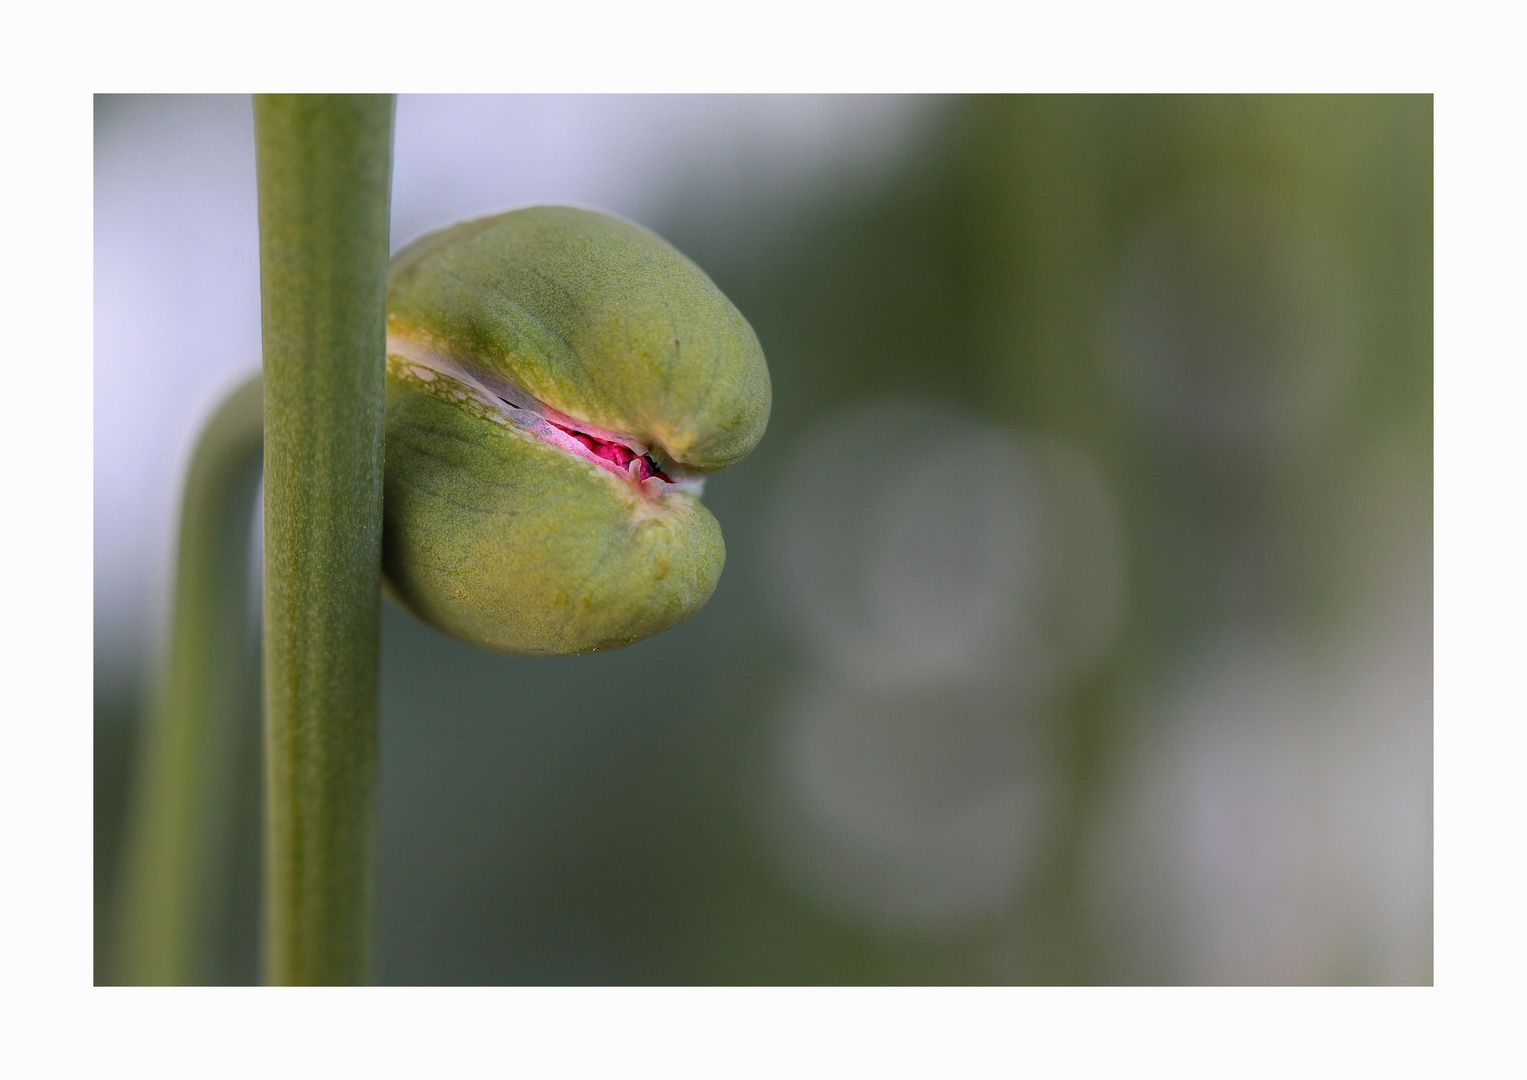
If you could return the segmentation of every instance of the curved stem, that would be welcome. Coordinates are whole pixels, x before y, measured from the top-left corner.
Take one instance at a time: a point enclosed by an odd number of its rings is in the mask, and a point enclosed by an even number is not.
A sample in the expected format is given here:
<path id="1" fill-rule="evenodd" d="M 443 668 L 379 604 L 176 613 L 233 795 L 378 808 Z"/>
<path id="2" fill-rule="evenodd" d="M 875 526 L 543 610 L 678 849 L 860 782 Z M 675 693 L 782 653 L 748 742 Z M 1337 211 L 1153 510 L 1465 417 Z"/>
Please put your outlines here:
<path id="1" fill-rule="evenodd" d="M 267 981 L 279 984 L 342 984 L 363 982 L 367 957 L 375 811 L 385 330 L 393 101 L 390 95 L 260 95 L 255 102 L 259 201 L 266 433 L 264 634 L 265 724 L 265 964 Z"/>
<path id="2" fill-rule="evenodd" d="M 248 579 L 252 517 L 261 468 L 263 389 L 258 375 L 228 397 L 204 427 L 193 453 L 184 489 L 168 653 L 139 760 L 126 857 L 116 976 L 133 985 L 198 985 L 216 976 L 216 917 L 229 880 L 240 722 L 249 718 L 254 659 L 249 622 Z"/>

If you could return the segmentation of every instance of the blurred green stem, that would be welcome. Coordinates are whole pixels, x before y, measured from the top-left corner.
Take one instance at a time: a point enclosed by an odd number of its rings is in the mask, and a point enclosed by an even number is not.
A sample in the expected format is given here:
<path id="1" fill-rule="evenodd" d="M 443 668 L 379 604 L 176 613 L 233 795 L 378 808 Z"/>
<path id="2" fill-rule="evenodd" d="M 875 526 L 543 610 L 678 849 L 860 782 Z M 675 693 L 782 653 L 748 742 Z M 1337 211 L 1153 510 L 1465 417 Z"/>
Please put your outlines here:
<path id="1" fill-rule="evenodd" d="M 229 882 L 239 723 L 248 713 L 240 698 L 247 688 L 251 657 L 248 594 L 252 516 L 261 467 L 263 390 L 258 375 L 234 392 L 208 421 L 193 452 L 184 490 L 168 655 L 140 757 L 128 843 L 116 979 L 130 985 L 178 985 L 206 983 L 216 972 L 216 917 Z"/>
<path id="2" fill-rule="evenodd" d="M 385 330 L 393 98 L 388 95 L 260 95 L 255 104 L 258 173 L 266 431 L 264 637 L 265 721 L 265 979 L 274 984 L 352 984 L 364 981 L 368 948 L 377 756 L 379 610 Z"/>

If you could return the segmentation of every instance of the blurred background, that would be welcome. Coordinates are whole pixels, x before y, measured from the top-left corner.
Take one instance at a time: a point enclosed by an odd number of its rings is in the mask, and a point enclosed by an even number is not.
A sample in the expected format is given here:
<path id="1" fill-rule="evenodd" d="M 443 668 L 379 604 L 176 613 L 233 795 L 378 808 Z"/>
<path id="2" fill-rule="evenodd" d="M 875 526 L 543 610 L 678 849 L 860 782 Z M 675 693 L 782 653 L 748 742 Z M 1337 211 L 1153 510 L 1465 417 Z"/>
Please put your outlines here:
<path id="1" fill-rule="evenodd" d="M 403 97 L 397 111 L 393 247 L 450 221 L 536 201 L 591 204 L 651 226 L 700 264 L 753 323 L 768 357 L 776 395 L 768 434 L 753 455 L 706 485 L 729 552 L 719 591 L 690 623 L 615 654 L 550 660 L 495 656 L 457 643 L 384 604 L 377 982 L 401 984 L 620 983 L 1430 983 L 1432 978 L 1432 109 L 1430 97 Z M 95 716 L 97 981 L 111 981 L 111 931 L 133 759 L 164 635 L 179 490 L 195 433 L 220 399 L 259 366 L 259 297 L 252 117 L 247 97 L 97 97 L 95 114 Z M 253 753 L 214 979 L 256 981 L 257 816 Z"/>

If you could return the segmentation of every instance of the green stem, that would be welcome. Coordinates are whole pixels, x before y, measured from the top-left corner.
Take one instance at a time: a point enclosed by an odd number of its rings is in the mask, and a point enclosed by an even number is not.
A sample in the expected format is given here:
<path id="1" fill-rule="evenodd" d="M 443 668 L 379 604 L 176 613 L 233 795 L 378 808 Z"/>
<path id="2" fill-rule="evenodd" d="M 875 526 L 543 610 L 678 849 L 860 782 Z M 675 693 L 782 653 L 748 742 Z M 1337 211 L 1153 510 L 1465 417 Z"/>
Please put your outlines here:
<path id="1" fill-rule="evenodd" d="M 393 99 L 385 95 L 261 95 L 255 105 L 258 173 L 265 388 L 265 550 L 264 635 L 266 808 L 265 979 L 276 984 L 353 984 L 365 980 L 368 941 L 377 757 L 377 710 L 385 327 Z"/>
<path id="2" fill-rule="evenodd" d="M 248 612 L 249 555 L 254 499 L 260 476 L 262 437 L 262 383 L 257 376 L 233 393 L 206 424 L 193 453 L 184 490 L 167 660 L 140 756 L 126 858 L 116 978 L 129 985 L 182 985 L 208 982 L 218 977 L 217 915 L 228 890 L 241 723 L 253 717 L 249 694 L 254 675 Z"/>

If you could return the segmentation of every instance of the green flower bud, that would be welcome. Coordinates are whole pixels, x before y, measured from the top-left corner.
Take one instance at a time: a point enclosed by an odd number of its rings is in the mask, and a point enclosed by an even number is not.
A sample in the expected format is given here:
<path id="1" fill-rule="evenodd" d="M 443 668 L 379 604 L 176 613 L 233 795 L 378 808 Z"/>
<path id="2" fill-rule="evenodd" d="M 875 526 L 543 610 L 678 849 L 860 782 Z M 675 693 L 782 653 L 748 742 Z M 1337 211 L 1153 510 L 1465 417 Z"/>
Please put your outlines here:
<path id="1" fill-rule="evenodd" d="M 771 390 L 764 357 L 750 325 L 702 271 L 653 233 L 602 213 L 567 207 L 534 207 L 459 224 L 421 238 L 394 257 L 389 280 L 383 571 L 389 594 L 426 622 L 469 643 L 504 652 L 555 656 L 603 651 L 642 640 L 692 616 L 713 593 L 725 559 L 720 527 L 699 499 L 705 474 L 738 461 L 760 441 L 768 418 Z"/>

